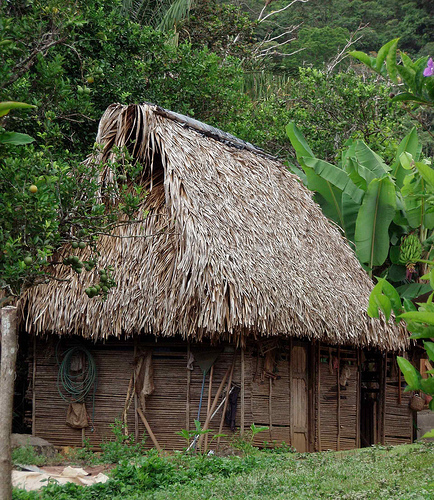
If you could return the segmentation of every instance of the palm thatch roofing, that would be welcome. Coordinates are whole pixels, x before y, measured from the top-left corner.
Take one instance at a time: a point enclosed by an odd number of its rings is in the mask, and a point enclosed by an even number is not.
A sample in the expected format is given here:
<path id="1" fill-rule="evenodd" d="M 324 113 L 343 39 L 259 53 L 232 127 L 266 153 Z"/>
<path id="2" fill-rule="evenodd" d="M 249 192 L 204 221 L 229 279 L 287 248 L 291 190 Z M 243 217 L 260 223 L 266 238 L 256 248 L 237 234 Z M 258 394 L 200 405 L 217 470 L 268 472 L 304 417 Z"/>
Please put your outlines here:
<path id="1" fill-rule="evenodd" d="M 112 236 L 103 236 L 100 241 L 102 265 L 114 265 L 117 288 L 110 292 L 106 301 L 88 298 L 83 292 L 95 276 L 88 272 L 79 277 L 65 266 L 60 266 L 59 277 L 70 277 L 70 282 L 51 281 L 28 292 L 22 300 L 26 330 L 33 333 L 77 334 L 94 339 L 143 333 L 168 337 L 179 335 L 186 339 L 244 341 L 247 336 L 259 337 L 280 335 L 321 340 L 328 343 L 396 349 L 407 344 L 405 330 L 368 318 L 366 311 L 372 284 L 337 227 L 326 218 L 312 199 L 312 194 L 279 162 L 251 145 L 198 122 L 149 104 L 124 106 L 116 103 L 107 109 L 100 122 L 97 141 L 102 147 L 95 160 L 107 162 L 113 157 L 113 146 L 128 146 L 133 156 L 143 167 L 143 181 L 150 191 L 137 218 L 147 213 L 143 223 L 119 226 Z M 106 182 L 112 173 L 108 165 L 104 175 Z"/>

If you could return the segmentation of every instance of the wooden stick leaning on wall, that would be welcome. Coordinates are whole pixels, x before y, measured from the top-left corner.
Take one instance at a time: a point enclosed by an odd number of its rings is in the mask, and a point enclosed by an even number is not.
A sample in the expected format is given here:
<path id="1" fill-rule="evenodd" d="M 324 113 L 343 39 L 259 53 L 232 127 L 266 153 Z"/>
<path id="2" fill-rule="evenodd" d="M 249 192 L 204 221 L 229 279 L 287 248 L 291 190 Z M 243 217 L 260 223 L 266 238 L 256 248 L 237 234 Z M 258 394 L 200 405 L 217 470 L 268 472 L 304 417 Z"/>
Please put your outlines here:
<path id="1" fill-rule="evenodd" d="M 340 378 L 340 346 L 338 346 L 337 351 L 337 451 L 340 451 L 341 419 L 341 401 Z"/>
<path id="2" fill-rule="evenodd" d="M 35 436 L 36 434 L 36 390 L 35 386 L 36 380 L 36 371 L 37 367 L 36 352 L 36 336 L 34 333 L 33 338 L 33 351 L 32 374 L 32 435 Z"/>
<path id="3" fill-rule="evenodd" d="M 141 409 L 137 407 L 137 411 L 154 445 L 158 451 L 161 451 L 161 447 L 158 442 L 150 426 Z"/>
<path id="4" fill-rule="evenodd" d="M 217 405 L 218 401 L 219 398 L 224 387 L 224 385 L 230 373 L 231 369 L 231 367 L 229 367 L 224 376 L 219 386 L 213 402 L 209 413 L 202 428 L 203 432 L 207 430 L 214 411 Z M 204 434 L 202 434 L 199 439 L 198 444 L 198 449 L 201 450 L 201 447 L 203 442 Z"/>
<path id="5" fill-rule="evenodd" d="M 223 426 L 229 400 L 230 393 L 232 382 L 233 374 L 235 366 L 236 356 L 236 352 L 235 350 L 232 364 L 228 382 L 227 387 L 226 397 L 222 414 L 218 433 L 219 435 L 217 439 L 217 449 L 219 448 Z"/>
<path id="6" fill-rule="evenodd" d="M 207 406 L 207 419 L 210 414 L 211 405 L 212 391 L 213 374 L 214 370 L 214 363 L 211 367 L 209 381 L 208 399 Z M 207 450 L 208 444 L 208 434 L 206 434 L 205 437 L 204 449 Z"/>
<path id="7" fill-rule="evenodd" d="M 192 371 L 187 368 L 187 384 L 186 405 L 186 430 L 189 431 L 190 415 L 190 396 L 191 376 L 191 372 Z M 187 349 L 187 363 L 189 362 L 190 356 L 190 342 L 188 342 Z"/>
<path id="8" fill-rule="evenodd" d="M 241 406 L 240 429 L 240 434 L 242 437 L 244 433 L 245 421 L 245 355 L 245 348 L 241 345 Z M 235 357 L 235 352 L 234 355 Z"/>
<path id="9" fill-rule="evenodd" d="M 138 405 L 138 399 L 136 391 L 134 390 L 134 410 L 135 408 L 134 414 L 135 436 L 135 442 L 138 443 L 139 439 L 139 428 L 138 411 L 137 413 Z M 138 347 L 138 340 L 137 335 L 134 335 L 134 363 L 135 363 L 137 355 Z M 136 379 L 135 370 L 133 371 L 134 375 L 134 387 L 135 389 L 136 383 Z"/>
<path id="10" fill-rule="evenodd" d="M 321 433 L 321 404 L 320 391 L 321 387 L 320 383 L 321 357 L 321 343 L 322 342 L 318 341 L 317 367 L 317 416 L 318 414 L 317 421 L 318 443 L 318 451 L 322 452 Z"/>

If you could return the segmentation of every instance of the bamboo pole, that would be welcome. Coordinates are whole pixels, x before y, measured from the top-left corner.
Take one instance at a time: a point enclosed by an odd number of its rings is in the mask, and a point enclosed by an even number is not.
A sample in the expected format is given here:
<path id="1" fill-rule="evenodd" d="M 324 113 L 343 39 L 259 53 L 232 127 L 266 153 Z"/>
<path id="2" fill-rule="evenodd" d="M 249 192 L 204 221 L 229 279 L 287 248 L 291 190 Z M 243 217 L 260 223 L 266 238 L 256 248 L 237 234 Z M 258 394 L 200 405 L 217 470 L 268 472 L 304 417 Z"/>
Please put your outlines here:
<path id="1" fill-rule="evenodd" d="M 33 337 L 33 350 L 32 373 L 32 436 L 36 436 L 36 386 L 35 388 L 36 380 L 36 371 L 37 367 L 36 354 L 36 334 Z"/>
<path id="2" fill-rule="evenodd" d="M 240 428 L 240 434 L 242 437 L 244 433 L 245 423 L 245 349 L 242 345 L 241 350 L 241 405 Z"/>
<path id="3" fill-rule="evenodd" d="M 133 372 L 134 374 L 134 410 L 135 408 L 134 414 L 135 442 L 138 443 L 139 439 L 139 430 L 138 407 L 138 399 L 136 389 L 136 377 L 135 372 L 136 372 L 135 368 Z M 138 340 L 137 335 L 134 335 L 134 350 L 133 354 L 134 358 L 134 363 L 136 360 L 137 353 L 138 347 Z"/>
<path id="4" fill-rule="evenodd" d="M 138 408 L 137 411 L 153 443 L 157 450 L 160 451 L 162 449 L 157 440 L 145 416 L 140 408 Z"/>
<path id="5" fill-rule="evenodd" d="M 190 397 L 191 375 L 191 370 L 187 369 L 187 384 L 186 405 L 186 430 L 189 431 L 190 425 L 189 427 L 190 421 Z M 187 364 L 190 358 L 191 347 L 190 346 L 190 342 L 188 342 L 187 349 Z"/>
<path id="6" fill-rule="evenodd" d="M 317 385 L 317 400 L 318 402 L 317 407 L 318 419 L 317 423 L 318 433 L 318 451 L 322 451 L 321 434 L 321 407 L 320 388 L 321 390 L 320 384 L 320 380 L 321 358 L 321 343 L 322 342 L 318 341 L 318 352 Z"/>
<path id="7" fill-rule="evenodd" d="M 219 447 L 220 441 L 223 428 L 224 421 L 227 409 L 231 387 L 236 358 L 236 350 L 234 353 L 232 365 L 227 386 L 226 398 L 220 423 L 217 441 L 217 450 Z"/>
<path id="8" fill-rule="evenodd" d="M 217 405 L 217 404 L 225 383 L 230 373 L 231 369 L 231 367 L 229 367 L 224 376 L 219 386 L 213 402 L 211 406 L 210 413 L 208 414 L 204 424 L 202 428 L 203 432 L 207 430 L 214 411 Z M 204 434 L 202 434 L 199 439 L 198 444 L 198 449 L 200 450 L 203 442 Z"/>
<path id="9" fill-rule="evenodd" d="M 385 428 L 386 405 L 387 377 L 387 363 L 388 351 L 386 350 L 385 352 L 383 370 L 383 388 L 382 407 L 381 409 L 382 413 L 381 444 L 385 444 L 385 433 L 386 429 Z"/>
<path id="10" fill-rule="evenodd" d="M 337 355 L 338 361 L 337 366 L 337 451 L 340 451 L 340 437 L 341 431 L 340 433 L 341 423 L 341 417 L 340 413 L 341 407 L 341 402 L 340 398 L 341 394 L 340 387 L 340 347 L 339 345 L 337 351 Z"/>
<path id="11" fill-rule="evenodd" d="M 269 381 L 269 399 L 268 403 L 269 421 L 269 428 L 270 442 L 272 442 L 272 380 L 270 376 Z"/>
<path id="12" fill-rule="evenodd" d="M 402 403 L 402 384 L 401 371 L 398 365 L 398 404 L 401 405 Z"/>
<path id="13" fill-rule="evenodd" d="M 209 381 L 208 397 L 207 406 L 207 418 L 210 413 L 211 404 L 212 392 L 213 373 L 214 371 L 214 363 L 211 367 Z M 204 450 L 206 451 L 208 447 L 208 434 L 206 434 L 205 437 Z"/>
<path id="14" fill-rule="evenodd" d="M 356 398 L 356 447 L 360 449 L 360 437 L 361 417 L 360 413 L 361 413 L 360 409 L 361 405 L 361 352 L 359 346 L 356 351 L 357 371 L 357 375 Z"/>
<path id="15" fill-rule="evenodd" d="M 289 410 L 290 418 L 290 436 L 291 446 L 294 446 L 294 424 L 293 426 L 294 417 L 292 396 L 293 392 L 293 345 L 292 338 L 290 338 L 289 343 L 290 360 L 289 363 L 289 396 L 290 406 Z"/>

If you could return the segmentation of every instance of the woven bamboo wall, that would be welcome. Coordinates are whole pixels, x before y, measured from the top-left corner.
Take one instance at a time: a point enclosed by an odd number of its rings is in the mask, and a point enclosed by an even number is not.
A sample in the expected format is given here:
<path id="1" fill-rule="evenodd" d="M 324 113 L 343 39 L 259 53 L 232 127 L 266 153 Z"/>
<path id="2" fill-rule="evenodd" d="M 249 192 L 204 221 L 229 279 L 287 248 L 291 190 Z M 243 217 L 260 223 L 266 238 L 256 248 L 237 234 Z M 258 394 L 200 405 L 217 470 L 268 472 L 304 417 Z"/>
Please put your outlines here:
<path id="1" fill-rule="evenodd" d="M 386 444 L 395 445 L 403 444 L 412 442 L 413 426 L 413 415 L 412 411 L 409 407 L 410 393 L 404 391 L 406 383 L 404 379 L 401 375 L 394 355 L 387 356 L 387 365 L 385 411 L 385 434 L 384 439 Z M 401 390 L 398 386 L 401 385 Z"/>
<path id="2" fill-rule="evenodd" d="M 254 445 L 287 443 L 302 451 L 350 449 L 359 446 L 359 374 L 356 350 L 316 345 L 313 356 L 307 357 L 309 352 L 308 343 L 281 341 L 272 378 L 264 377 L 264 357 L 260 353 L 256 343 L 249 344 L 245 353 L 245 401 L 244 422 L 246 431 L 253 422 L 257 426 L 270 426 L 269 430 L 255 436 Z M 35 434 L 48 440 L 58 446 L 81 446 L 83 437 L 96 447 L 102 440 L 113 438 L 109 425 L 121 417 L 133 367 L 134 342 L 117 340 L 103 344 L 86 343 L 95 360 L 98 372 L 98 387 L 95 399 L 94 428 L 88 427 L 83 431 L 70 428 L 65 421 L 68 404 L 60 397 L 57 387 L 58 366 L 56 360 L 57 338 L 52 337 L 47 341 L 37 339 L 36 362 L 34 422 Z M 147 397 L 145 415 L 160 445 L 167 450 L 182 449 L 186 443 L 176 432 L 188 426 L 193 430 L 198 411 L 203 374 L 196 361 L 191 372 L 186 369 L 188 348 L 186 343 L 170 341 L 148 342 L 140 341 L 136 347 L 152 347 L 155 392 Z M 385 421 L 385 441 L 395 444 L 411 441 L 411 412 L 408 408 L 408 394 L 402 394 L 400 405 L 398 401 L 397 373 L 391 370 L 392 357 L 390 357 L 386 390 Z M 222 348 L 214 367 L 211 400 L 215 397 L 220 382 L 232 364 L 235 350 L 230 345 Z M 241 357 L 237 349 L 232 383 L 241 387 Z M 210 373 L 206 377 L 200 421 L 204 422 L 207 410 Z M 135 433 L 134 403 L 128 410 L 129 434 Z M 223 407 L 209 425 L 212 430 L 217 432 L 221 419 Z M 346 385 L 337 384 L 344 366 L 349 374 Z M 238 431 L 241 421 L 241 394 L 238 399 L 236 423 Z M 58 347 L 60 353 L 72 345 L 71 340 L 62 340 Z M 233 435 L 229 427 L 225 423 L 222 430 L 228 437 L 224 442 L 229 442 Z M 138 418 L 138 430 L 140 437 L 146 429 Z M 308 384 L 313 388 L 312 401 L 308 399 Z M 92 418 L 92 404 L 89 398 L 86 407 Z M 153 447 L 152 442 L 148 437 L 146 446 Z M 309 446 L 308 430 L 312 438 Z M 309 408 L 313 409 L 308 421 Z M 28 374 L 32 380 L 32 369 Z"/>
<path id="3" fill-rule="evenodd" d="M 95 399 L 94 426 L 85 428 L 83 437 L 81 430 L 69 427 L 65 421 L 68 404 L 60 397 L 57 387 L 58 367 L 55 354 L 57 341 L 52 338 L 47 342 L 38 340 L 36 353 L 35 402 L 34 416 L 35 424 L 35 434 L 48 440 L 57 446 L 81 446 L 84 437 L 93 445 L 98 445 L 105 439 L 114 438 L 109 426 L 122 417 L 129 383 L 133 368 L 134 346 L 133 341 L 125 342 L 118 341 L 95 345 L 86 344 L 96 363 L 98 374 L 98 386 Z M 146 398 L 146 417 L 160 445 L 167 450 L 181 449 L 187 444 L 176 432 L 187 427 L 187 344 L 172 342 L 153 344 L 140 342 L 139 347 L 149 346 L 153 348 L 154 393 Z M 202 372 L 196 362 L 190 376 L 190 397 L 189 426 L 194 429 L 194 421 L 197 417 L 202 381 Z M 224 375 L 232 363 L 235 349 L 228 347 L 219 356 L 214 367 L 212 390 L 212 400 Z M 209 380 L 209 373 L 206 380 L 200 420 L 203 424 L 207 411 Z M 237 351 L 232 383 L 240 385 L 240 355 Z M 128 428 L 130 435 L 135 433 L 134 404 L 131 404 L 128 413 Z M 210 425 L 211 430 L 218 430 L 223 409 L 222 407 Z M 246 382 L 245 393 L 247 407 L 250 408 L 250 384 Z M 92 401 L 89 396 L 86 402 L 88 414 L 92 418 Z M 63 341 L 59 346 L 59 353 L 74 344 Z M 146 431 L 140 419 L 138 426 L 140 437 Z M 236 423 L 238 428 L 240 424 L 240 401 L 239 399 Z M 248 410 L 245 420 L 246 426 L 250 426 L 252 419 Z M 224 424 L 223 431 L 231 436 L 231 430 Z M 152 441 L 148 438 L 146 442 L 147 446 L 153 447 Z M 245 377 L 249 382 L 252 377 Z"/>
<path id="4" fill-rule="evenodd" d="M 319 388 L 319 421 L 317 425 L 317 446 L 319 450 L 339 450 L 352 449 L 358 447 L 359 405 L 358 401 L 359 389 L 357 354 L 355 350 L 334 348 L 322 346 L 320 350 L 319 377 L 317 384 Z M 344 366 L 349 368 L 349 376 L 345 386 L 341 386 L 338 382 Z"/>

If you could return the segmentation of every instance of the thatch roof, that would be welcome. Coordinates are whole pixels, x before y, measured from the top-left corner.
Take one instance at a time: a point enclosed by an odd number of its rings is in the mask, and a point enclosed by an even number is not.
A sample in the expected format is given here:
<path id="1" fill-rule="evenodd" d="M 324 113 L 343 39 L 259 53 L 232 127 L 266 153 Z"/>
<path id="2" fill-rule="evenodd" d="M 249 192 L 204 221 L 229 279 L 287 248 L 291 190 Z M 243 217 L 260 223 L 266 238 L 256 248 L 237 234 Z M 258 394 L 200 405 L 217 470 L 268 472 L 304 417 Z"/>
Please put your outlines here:
<path id="1" fill-rule="evenodd" d="M 148 104 L 127 106 L 113 105 L 108 108 L 100 123 L 97 142 L 105 146 L 97 159 L 105 161 L 111 157 L 113 145 L 129 145 L 133 155 L 143 166 L 143 180 L 149 184 L 150 192 L 141 210 L 150 212 L 143 224 L 126 225 L 115 230 L 116 235 L 129 238 L 101 237 L 102 263 L 113 264 L 118 285 L 109 295 L 107 300 L 90 299 L 82 292 L 91 279 L 88 272 L 79 277 L 64 267 L 61 272 L 71 277 L 70 283 L 54 282 L 37 287 L 24 297 L 22 307 L 26 312 L 25 324 L 28 331 L 35 333 L 79 334 L 91 338 L 148 333 L 159 336 L 181 335 L 189 340 L 204 338 L 237 340 L 248 335 L 257 337 L 278 335 L 313 338 L 329 343 L 380 347 L 390 349 L 402 347 L 406 342 L 405 331 L 368 318 L 366 310 L 372 284 L 337 227 L 327 220 L 313 200 L 311 194 L 287 168 L 251 145 L 206 126 Z"/>

